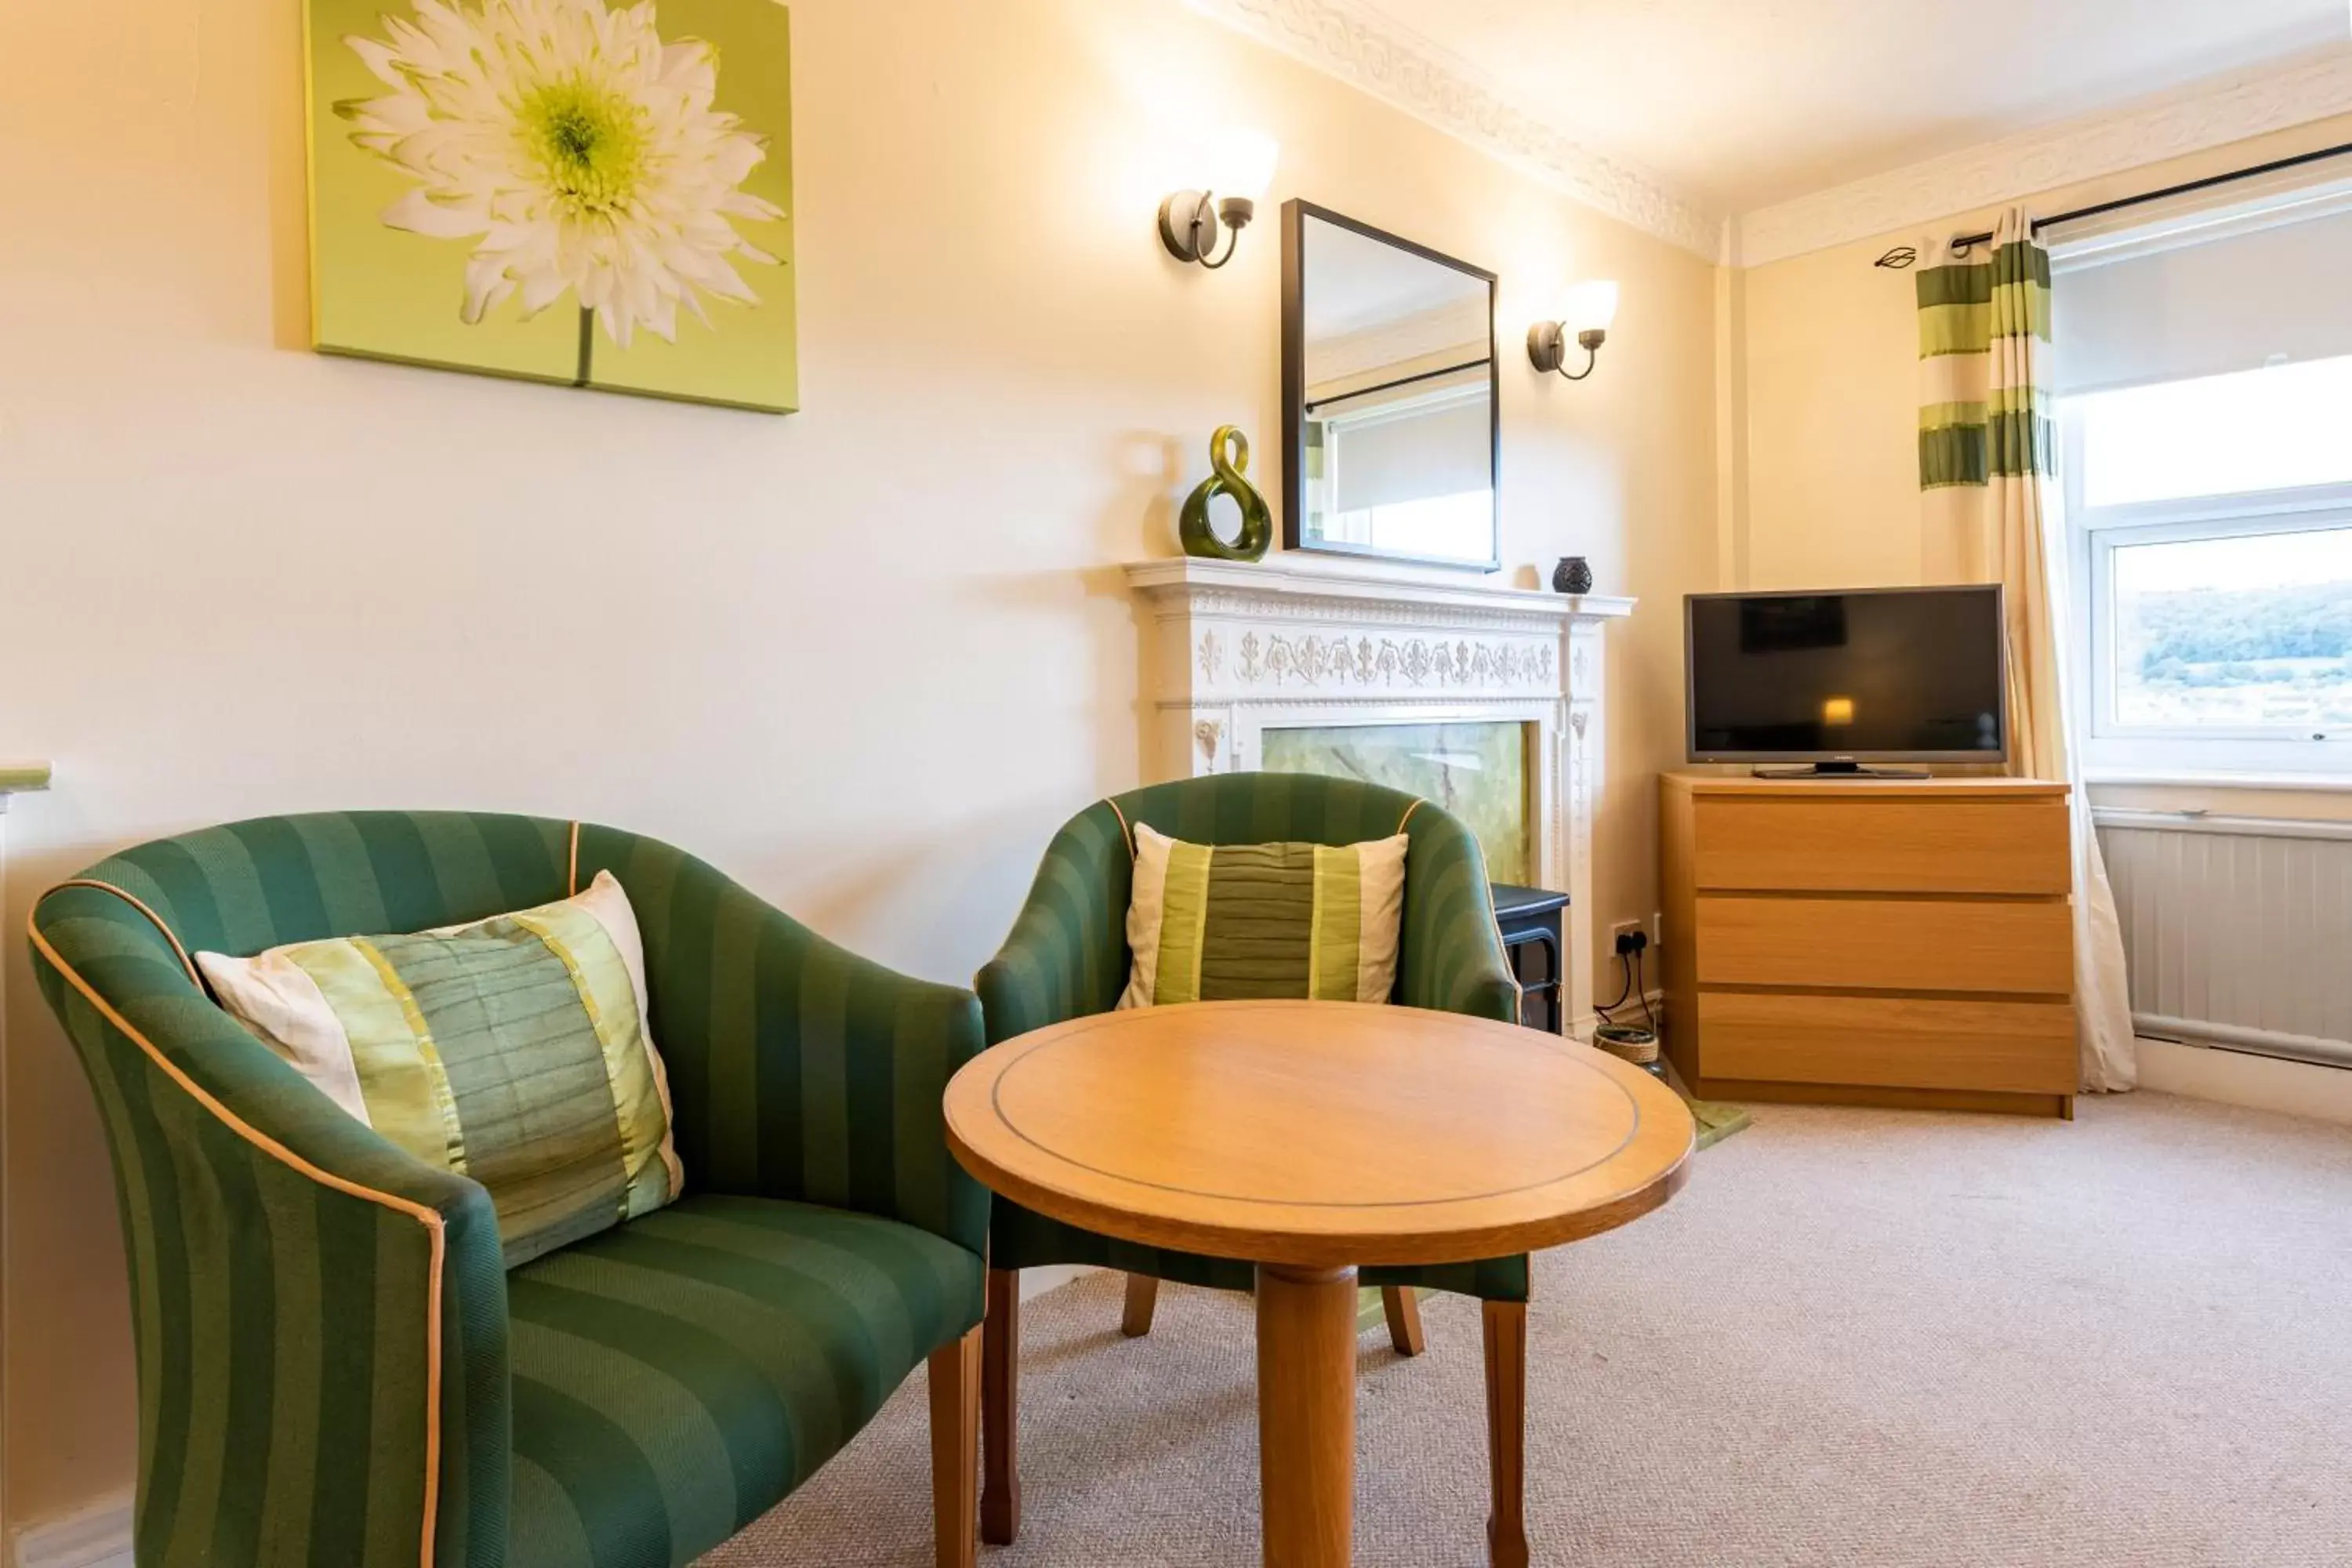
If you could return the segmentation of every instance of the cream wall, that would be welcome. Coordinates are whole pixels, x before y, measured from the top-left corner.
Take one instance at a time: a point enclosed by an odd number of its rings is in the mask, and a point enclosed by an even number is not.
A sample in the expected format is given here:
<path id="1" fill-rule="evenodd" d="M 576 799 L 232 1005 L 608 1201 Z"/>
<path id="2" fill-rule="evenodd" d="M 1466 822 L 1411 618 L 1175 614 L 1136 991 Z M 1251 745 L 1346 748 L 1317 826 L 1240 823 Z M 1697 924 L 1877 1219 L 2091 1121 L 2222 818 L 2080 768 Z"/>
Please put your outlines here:
<path id="1" fill-rule="evenodd" d="M 1236 419 L 1271 448 L 1278 424 L 1276 227 L 1265 223 L 1223 274 L 1180 268 L 1159 253 L 1151 219 L 1184 121 L 1233 113 L 1284 142 L 1276 199 L 1298 194 L 1503 271 L 1506 353 L 1550 285 L 1581 275 L 1621 279 L 1625 305 L 1597 377 L 1575 387 L 1505 365 L 1505 557 L 1517 569 L 1589 553 L 1603 588 L 1650 601 L 1612 640 L 1610 767 L 1599 853 L 1600 926 L 1652 910 L 1650 774 L 1679 754 L 1678 594 L 1715 584 L 1715 268 L 1579 207 L 1445 137 L 1161 0 L 802 0 L 794 6 L 804 414 L 782 420 L 320 358 L 307 353 L 298 0 L 85 0 L 0 5 L 0 752 L 55 760 L 58 787 L 14 809 L 7 930 L 21 931 L 29 891 L 122 844 L 215 819 L 325 806 L 457 805 L 602 817 L 683 843 L 843 941 L 920 974 L 961 980 L 994 947 L 1054 826 L 1095 795 L 1138 783 L 1137 633 L 1115 563 L 1174 550 L 1171 517 L 1214 424 Z M 5 1056 L 5 1510 L 12 1523 L 57 1516 L 129 1484 L 134 1425 L 126 1309 L 110 1178 L 85 1087 L 9 941 Z"/>
<path id="2" fill-rule="evenodd" d="M 1733 276 L 1745 317 L 1744 373 L 1730 395 L 1746 449 L 1730 479 L 1738 510 L 1727 525 L 1726 557 L 1739 587 L 1776 588 L 1906 584 L 1922 582 L 1925 570 L 1916 482 L 1917 335 L 1913 273 L 1873 268 L 1872 262 L 1894 245 L 1915 246 L 1924 258 L 1952 235 L 1987 230 L 1995 214 L 1982 210 L 1744 270 Z M 2058 190 L 2016 193 L 2034 215 L 2069 210 L 2352 141 L 2352 115 L 2320 121 Z"/>

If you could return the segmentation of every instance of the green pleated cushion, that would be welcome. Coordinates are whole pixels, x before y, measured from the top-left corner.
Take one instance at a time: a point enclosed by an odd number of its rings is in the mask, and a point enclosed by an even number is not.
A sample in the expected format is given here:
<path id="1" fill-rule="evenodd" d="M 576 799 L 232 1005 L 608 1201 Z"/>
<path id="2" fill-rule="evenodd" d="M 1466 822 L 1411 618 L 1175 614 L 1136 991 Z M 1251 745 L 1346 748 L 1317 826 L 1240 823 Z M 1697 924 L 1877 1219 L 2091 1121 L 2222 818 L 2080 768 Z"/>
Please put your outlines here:
<path id="1" fill-rule="evenodd" d="M 1139 823 L 1127 931 L 1133 969 L 1121 1008 L 1206 1001 L 1277 998 L 1387 1003 L 1394 987 L 1409 839 L 1405 835 L 1346 846 L 1282 843 L 1219 846 L 1185 842 Z"/>
<path id="2" fill-rule="evenodd" d="M 495 1204 L 509 1268 L 659 1208 L 679 1194 L 684 1176 L 674 1148 L 666 1074 L 648 1031 L 644 945 L 626 893 L 610 873 L 602 873 L 575 898 L 461 926 L 413 934 L 334 938 L 276 947 L 248 959 L 200 952 L 195 961 L 226 1010 L 347 1112 L 419 1160 L 481 1182 Z"/>
<path id="3" fill-rule="evenodd" d="M 980 1322 L 983 1276 L 981 1258 L 923 1229 L 867 1215 L 777 1200 L 702 1194 L 518 1269 L 508 1277 L 513 1415 L 513 1497 L 508 1568 L 668 1568 L 706 1552 L 773 1506 L 850 1440 L 918 1363 Z"/>

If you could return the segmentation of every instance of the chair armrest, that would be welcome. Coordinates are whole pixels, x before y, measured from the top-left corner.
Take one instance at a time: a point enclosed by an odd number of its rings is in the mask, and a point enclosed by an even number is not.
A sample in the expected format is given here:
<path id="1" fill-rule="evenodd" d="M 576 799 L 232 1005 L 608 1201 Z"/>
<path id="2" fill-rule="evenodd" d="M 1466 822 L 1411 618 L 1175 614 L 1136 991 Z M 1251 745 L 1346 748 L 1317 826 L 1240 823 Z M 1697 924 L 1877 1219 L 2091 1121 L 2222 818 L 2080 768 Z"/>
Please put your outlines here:
<path id="1" fill-rule="evenodd" d="M 1132 858 L 1118 813 L 1107 803 L 1099 803 L 1068 823 L 1050 844 L 1026 901 L 1003 947 L 975 977 L 990 1045 L 999 1044 L 1032 1030 L 1113 1009 L 1127 981 L 1129 958 L 1124 931 L 1131 896 Z"/>
<path id="2" fill-rule="evenodd" d="M 583 828 L 579 875 L 583 885 L 598 868 L 612 869 L 628 891 L 645 944 L 654 1037 L 667 1068 L 677 1146 L 688 1189 L 803 1202 L 874 1215 L 923 1228 L 978 1255 L 984 1251 L 989 1194 L 956 1163 L 946 1145 L 942 1100 L 949 1079 L 983 1047 L 980 1005 L 970 991 L 906 976 L 828 942 L 702 861 L 669 846 L 603 827 Z"/>
<path id="3" fill-rule="evenodd" d="M 135 1549 L 141 1561 L 417 1563 L 458 1566 L 498 1560 L 504 1548 L 510 1486 L 506 1282 L 496 1213 L 480 1184 L 415 1160 L 344 1112 L 207 1000 L 161 931 L 119 893 L 72 885 L 36 904 L 30 933 L 37 981 L 82 1059 L 110 1141 L 130 1264 L 148 1473 L 142 1477 Z M 180 1507 L 178 1479 L 199 1463 L 218 1468 L 216 1506 Z"/>
<path id="4" fill-rule="evenodd" d="M 1517 1023 L 1520 992 L 1505 956 L 1482 853 L 1475 838 L 1460 822 L 1439 812 L 1416 812 L 1406 826 L 1411 840 L 1407 860 L 1405 905 L 1397 1002 L 1405 1005 Z"/>

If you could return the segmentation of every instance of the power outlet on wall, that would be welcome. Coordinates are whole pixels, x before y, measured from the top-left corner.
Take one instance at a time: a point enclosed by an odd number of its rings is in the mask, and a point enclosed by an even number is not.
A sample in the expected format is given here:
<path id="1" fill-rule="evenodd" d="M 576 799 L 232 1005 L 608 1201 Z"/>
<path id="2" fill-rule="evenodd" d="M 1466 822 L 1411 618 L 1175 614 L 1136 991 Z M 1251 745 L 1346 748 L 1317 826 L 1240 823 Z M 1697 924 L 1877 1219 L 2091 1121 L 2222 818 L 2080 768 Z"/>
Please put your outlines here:
<path id="1" fill-rule="evenodd" d="M 1629 938 L 1641 937 L 1646 942 L 1651 940 L 1645 922 L 1637 920 L 1615 922 L 1611 928 L 1612 951 L 1622 952 L 1629 950 Z"/>

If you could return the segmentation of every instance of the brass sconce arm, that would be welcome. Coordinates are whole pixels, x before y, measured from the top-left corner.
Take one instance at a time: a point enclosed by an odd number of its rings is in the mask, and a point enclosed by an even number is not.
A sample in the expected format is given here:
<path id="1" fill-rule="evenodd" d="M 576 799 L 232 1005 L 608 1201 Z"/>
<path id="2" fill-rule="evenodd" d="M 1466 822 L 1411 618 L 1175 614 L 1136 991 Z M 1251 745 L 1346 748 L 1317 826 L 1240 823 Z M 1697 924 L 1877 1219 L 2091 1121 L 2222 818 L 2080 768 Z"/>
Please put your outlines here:
<path id="1" fill-rule="evenodd" d="M 1221 269 L 1232 260 L 1237 250 L 1239 233 L 1255 218 L 1255 201 L 1231 196 L 1219 200 L 1209 191 L 1186 191 L 1175 194 L 1163 202 L 1159 216 L 1160 234 L 1165 247 L 1180 261 L 1196 263 L 1210 270 Z M 1213 260 L 1209 258 L 1216 247 L 1221 228 L 1228 234 L 1223 254 Z"/>
<path id="2" fill-rule="evenodd" d="M 1566 327 L 1562 322 L 1539 322 L 1529 329 L 1528 351 L 1533 366 L 1540 373 L 1555 373 L 1570 381 L 1580 381 L 1590 376 L 1597 365 L 1597 353 L 1608 336 L 1602 330 L 1586 330 L 1577 334 L 1576 342 L 1588 353 L 1586 365 L 1573 374 L 1564 368 L 1567 361 Z"/>

